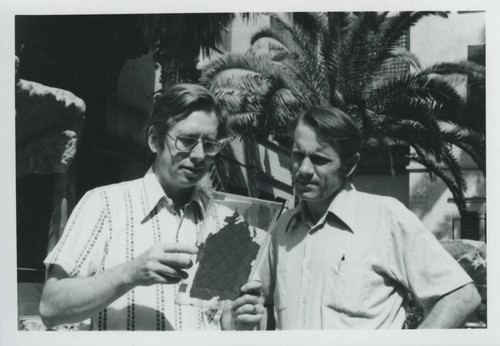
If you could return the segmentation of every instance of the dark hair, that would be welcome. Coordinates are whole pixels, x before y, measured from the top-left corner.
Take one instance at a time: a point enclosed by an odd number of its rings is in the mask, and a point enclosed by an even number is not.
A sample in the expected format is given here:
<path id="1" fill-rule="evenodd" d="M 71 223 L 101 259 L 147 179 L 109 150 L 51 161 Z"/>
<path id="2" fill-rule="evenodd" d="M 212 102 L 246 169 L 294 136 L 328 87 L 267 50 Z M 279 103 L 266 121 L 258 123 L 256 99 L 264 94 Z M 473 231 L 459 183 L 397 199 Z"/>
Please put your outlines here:
<path id="1" fill-rule="evenodd" d="M 214 96 L 209 90 L 200 85 L 192 84 L 178 84 L 170 87 L 157 97 L 154 102 L 151 114 L 146 125 L 146 136 L 152 125 L 156 128 L 158 136 L 160 140 L 158 144 L 163 150 L 165 136 L 169 129 L 179 122 L 185 119 L 193 112 L 198 111 L 214 112 L 219 120 L 218 136 L 222 137 L 224 130 L 223 120 L 221 116 L 218 105 Z"/>
<path id="2" fill-rule="evenodd" d="M 329 106 L 315 106 L 306 111 L 293 122 L 291 126 L 292 134 L 296 127 L 301 122 L 310 126 L 316 131 L 320 138 L 339 151 L 339 155 L 343 159 L 350 157 L 360 151 L 361 139 L 359 130 L 350 116 L 337 108 Z"/>

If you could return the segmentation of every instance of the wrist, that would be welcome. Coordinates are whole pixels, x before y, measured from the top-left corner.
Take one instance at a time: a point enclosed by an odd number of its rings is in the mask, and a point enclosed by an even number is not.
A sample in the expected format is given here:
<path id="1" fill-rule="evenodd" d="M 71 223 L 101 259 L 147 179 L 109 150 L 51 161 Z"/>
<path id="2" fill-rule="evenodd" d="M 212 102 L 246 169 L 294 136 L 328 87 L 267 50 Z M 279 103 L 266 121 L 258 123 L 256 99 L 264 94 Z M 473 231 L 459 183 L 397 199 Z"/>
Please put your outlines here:
<path id="1" fill-rule="evenodd" d="M 118 278 L 117 282 L 118 282 L 120 287 L 127 291 L 137 286 L 135 278 L 136 277 L 135 272 L 134 265 L 133 267 L 132 261 L 125 263 L 118 266 L 114 269 L 117 269 Z"/>

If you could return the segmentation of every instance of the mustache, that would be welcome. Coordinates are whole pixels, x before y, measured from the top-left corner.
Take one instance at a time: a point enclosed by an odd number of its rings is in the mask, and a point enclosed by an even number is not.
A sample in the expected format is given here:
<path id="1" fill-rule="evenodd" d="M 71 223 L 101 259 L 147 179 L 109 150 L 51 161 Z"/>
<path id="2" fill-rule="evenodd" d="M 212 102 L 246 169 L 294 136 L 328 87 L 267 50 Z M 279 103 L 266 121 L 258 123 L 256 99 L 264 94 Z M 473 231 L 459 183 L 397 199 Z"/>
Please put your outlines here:
<path id="1" fill-rule="evenodd" d="M 295 177 L 294 180 L 294 182 L 305 184 L 316 184 L 317 182 L 313 179 L 306 178 L 302 177 Z"/>

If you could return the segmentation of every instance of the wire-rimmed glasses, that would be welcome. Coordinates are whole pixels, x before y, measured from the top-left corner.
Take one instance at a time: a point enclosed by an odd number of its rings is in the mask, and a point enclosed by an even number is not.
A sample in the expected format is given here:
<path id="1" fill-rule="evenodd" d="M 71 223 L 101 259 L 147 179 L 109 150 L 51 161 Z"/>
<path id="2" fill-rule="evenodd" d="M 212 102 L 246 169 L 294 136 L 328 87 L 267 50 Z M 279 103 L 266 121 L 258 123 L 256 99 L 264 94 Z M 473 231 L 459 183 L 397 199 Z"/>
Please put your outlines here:
<path id="1" fill-rule="evenodd" d="M 167 136 L 173 140 L 175 145 L 176 149 L 181 152 L 189 152 L 195 148 L 198 143 L 202 143 L 203 150 L 206 155 L 212 157 L 218 154 L 223 147 L 223 143 L 217 141 L 190 136 L 184 135 L 180 135 L 175 138 L 167 133 Z"/>

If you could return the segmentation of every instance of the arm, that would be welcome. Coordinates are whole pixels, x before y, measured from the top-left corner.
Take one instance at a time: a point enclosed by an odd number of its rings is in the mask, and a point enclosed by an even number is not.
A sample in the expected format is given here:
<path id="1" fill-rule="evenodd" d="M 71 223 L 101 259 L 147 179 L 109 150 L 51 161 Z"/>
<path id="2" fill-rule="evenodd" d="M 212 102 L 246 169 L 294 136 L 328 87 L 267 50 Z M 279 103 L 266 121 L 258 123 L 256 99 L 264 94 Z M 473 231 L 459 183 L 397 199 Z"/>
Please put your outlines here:
<path id="1" fill-rule="evenodd" d="M 48 278 L 42 293 L 40 308 L 40 314 L 45 325 L 49 327 L 65 323 L 75 323 L 87 319 L 136 286 L 148 286 L 154 284 L 174 284 L 187 277 L 187 273 L 181 269 L 189 268 L 192 264 L 189 255 L 197 253 L 197 248 L 191 245 L 179 244 L 166 244 L 158 243 L 133 260 L 109 269 L 96 275 L 88 277 L 76 277 L 70 278 L 66 272 L 58 265 L 52 265 L 48 273 Z"/>
<path id="2" fill-rule="evenodd" d="M 462 326 L 466 319 L 480 304 L 480 297 L 474 285 L 470 283 L 440 298 L 431 309 L 428 314 L 419 327 L 419 329 L 430 328 L 440 329 L 449 328 L 458 328 Z"/>
<path id="3" fill-rule="evenodd" d="M 403 206 L 399 204 L 393 206 L 392 221 L 392 229 L 389 254 L 393 263 L 392 268 L 393 278 L 411 291 L 426 312 L 426 317 L 418 328 L 456 328 L 461 326 L 470 313 L 476 309 L 480 302 L 480 297 L 469 276 L 455 259 L 446 251 L 436 238 L 423 224 L 417 217 Z"/>

